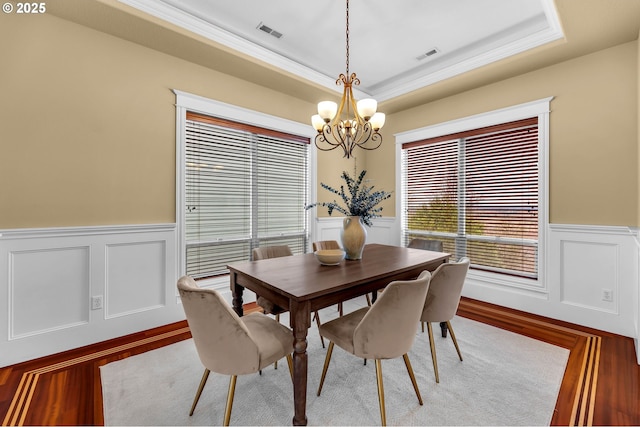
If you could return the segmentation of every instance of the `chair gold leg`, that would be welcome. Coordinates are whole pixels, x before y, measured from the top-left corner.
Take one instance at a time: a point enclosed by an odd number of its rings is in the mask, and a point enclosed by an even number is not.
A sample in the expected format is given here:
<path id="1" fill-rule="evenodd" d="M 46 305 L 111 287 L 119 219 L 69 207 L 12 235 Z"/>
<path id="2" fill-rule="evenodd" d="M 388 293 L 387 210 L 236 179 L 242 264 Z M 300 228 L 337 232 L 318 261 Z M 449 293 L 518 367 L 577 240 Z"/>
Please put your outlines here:
<path id="1" fill-rule="evenodd" d="M 338 305 L 339 316 L 342 317 L 343 315 L 343 305 L 344 304 L 340 303 Z"/>
<path id="2" fill-rule="evenodd" d="M 315 318 L 318 329 L 320 329 L 321 323 L 321 322 L 319 318 L 319 314 L 316 310 L 315 314 Z M 325 345 L 324 340 L 322 335 L 320 333 L 321 345 L 322 343 L 322 348 L 325 348 Z"/>
<path id="3" fill-rule="evenodd" d="M 227 400 L 224 417 L 224 426 L 229 426 L 230 419 L 235 391 L 235 388 L 237 377 L 236 375 L 232 375 L 230 380 Z"/>
<path id="4" fill-rule="evenodd" d="M 206 383 L 210 373 L 210 370 L 205 368 L 203 375 L 200 382 L 199 386 L 190 411 L 189 416 L 192 416 L 194 412 L 196 406 L 198 402 L 204 387 Z"/>
<path id="5" fill-rule="evenodd" d="M 371 300 L 369 295 L 368 293 L 366 294 L 365 295 L 367 303 L 367 304 L 370 308 L 371 304 Z"/>
<path id="6" fill-rule="evenodd" d="M 425 327 L 424 329 L 425 322 L 421 322 L 421 325 L 422 333 L 426 332 L 425 331 Z"/>
<path id="7" fill-rule="evenodd" d="M 452 327 L 449 321 L 447 321 L 446 324 L 451 336 L 453 342 L 459 357 L 460 361 L 463 361 L 463 357 L 462 356 Z"/>
<path id="8" fill-rule="evenodd" d="M 317 393 L 317 396 L 320 396 L 321 390 L 322 389 L 326 374 L 330 361 L 332 353 L 334 347 L 334 343 L 330 341 L 326 356 L 320 381 Z"/>
<path id="9" fill-rule="evenodd" d="M 386 427 L 386 417 L 384 397 L 384 389 L 383 385 L 382 372 L 381 362 L 380 358 L 375 360 L 376 368 L 376 375 L 377 381 L 379 402 L 381 419 L 381 425 Z"/>
<path id="10" fill-rule="evenodd" d="M 437 362 L 436 351 L 434 342 L 433 333 L 432 327 L 430 322 L 426 322 L 427 324 L 428 333 L 429 339 L 432 358 L 433 363 L 436 382 L 437 383 L 439 383 L 439 377 L 438 373 Z"/>
<path id="11" fill-rule="evenodd" d="M 423 402 L 413 370 L 409 359 L 408 354 L 405 353 L 403 356 L 404 361 L 414 389 L 420 405 L 423 405 Z"/>
<path id="12" fill-rule="evenodd" d="M 290 374 L 292 380 L 293 382 L 293 361 L 292 356 L 291 354 L 287 354 L 286 358 L 288 363 Z"/>

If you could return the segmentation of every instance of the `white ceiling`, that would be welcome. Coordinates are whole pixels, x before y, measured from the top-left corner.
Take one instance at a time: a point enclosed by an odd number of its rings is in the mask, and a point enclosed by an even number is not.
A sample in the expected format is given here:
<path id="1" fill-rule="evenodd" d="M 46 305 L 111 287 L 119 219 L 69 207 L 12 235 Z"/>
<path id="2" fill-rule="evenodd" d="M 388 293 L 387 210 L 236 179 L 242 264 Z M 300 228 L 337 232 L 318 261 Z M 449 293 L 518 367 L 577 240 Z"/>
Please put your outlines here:
<path id="1" fill-rule="evenodd" d="M 366 0 L 352 0 L 349 7 L 350 50 L 349 71 L 356 73 L 361 82 L 355 97 L 371 96 L 384 101 L 564 37 L 552 0 Z M 339 74 L 346 72 L 346 0 L 303 1 L 299 0 L 244 0 L 222 1 L 187 0 L 119 0 L 124 3 L 202 36 L 330 89 L 340 91 L 335 82 Z M 261 23 L 282 34 L 278 39 L 258 28 Z M 431 49 L 438 49 L 438 54 L 424 57 Z"/>

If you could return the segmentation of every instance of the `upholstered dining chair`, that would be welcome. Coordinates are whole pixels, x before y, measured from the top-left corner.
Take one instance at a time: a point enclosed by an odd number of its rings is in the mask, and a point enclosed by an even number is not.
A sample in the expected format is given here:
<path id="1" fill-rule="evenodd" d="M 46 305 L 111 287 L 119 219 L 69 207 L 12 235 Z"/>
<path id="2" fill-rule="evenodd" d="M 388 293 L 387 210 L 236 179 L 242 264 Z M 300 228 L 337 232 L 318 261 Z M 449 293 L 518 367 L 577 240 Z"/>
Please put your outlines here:
<path id="1" fill-rule="evenodd" d="M 266 246 L 252 249 L 252 260 L 258 260 L 282 257 L 287 256 L 292 256 L 293 254 L 288 245 L 279 245 L 275 246 Z M 258 295 L 256 302 L 263 310 L 264 314 L 270 314 L 274 315 L 279 322 L 279 315 L 287 311 L 287 309 L 278 306 L 268 299 Z"/>
<path id="2" fill-rule="evenodd" d="M 293 364 L 292 360 L 293 342 L 290 329 L 261 313 L 252 313 L 240 318 L 216 290 L 199 288 L 195 281 L 190 276 L 183 276 L 178 280 L 177 285 L 188 323 L 199 358 L 205 369 L 189 414 L 192 415 L 211 371 L 231 376 L 224 416 L 224 426 L 229 425 L 235 391 L 236 380 L 238 375 L 254 373 L 286 356 L 289 365 L 290 375 L 293 380 Z"/>
<path id="3" fill-rule="evenodd" d="M 425 250 L 440 252 L 443 252 L 443 245 L 442 241 L 431 239 L 413 238 L 406 247 L 411 248 Z M 422 331 L 424 334 L 424 322 L 422 322 Z M 444 323 L 442 327 L 444 330 Z M 443 331 L 443 336 L 445 336 L 444 333 Z"/>
<path id="4" fill-rule="evenodd" d="M 288 245 L 277 245 L 275 246 L 266 246 L 252 249 L 252 256 L 253 260 L 260 260 L 294 255 Z M 257 304 L 262 308 L 264 313 L 274 315 L 277 321 L 279 322 L 281 313 L 288 311 L 288 310 L 275 304 L 271 301 L 259 295 L 258 294 L 256 301 Z M 319 328 L 320 326 L 320 319 L 317 310 L 313 315 Z M 320 335 L 322 347 L 325 348 L 324 339 Z M 277 370 L 277 361 L 274 365 Z"/>
<path id="5" fill-rule="evenodd" d="M 432 274 L 431 281 L 420 320 L 427 325 L 431 352 L 436 382 L 439 383 L 439 378 L 435 345 L 431 322 L 445 322 L 461 362 L 463 359 L 452 327 L 450 321 L 456 313 L 459 303 L 464 282 L 469 268 L 470 262 L 469 258 L 463 257 L 457 262 L 453 262 L 441 264 Z"/>
<path id="6" fill-rule="evenodd" d="M 407 354 L 415 341 L 416 329 L 428 290 L 431 276 L 428 271 L 423 271 L 417 279 L 406 281 L 395 281 L 386 286 L 385 290 L 371 307 L 365 307 L 323 324 L 320 328 L 320 333 L 330 341 L 317 394 L 320 395 L 335 344 L 357 357 L 367 359 L 375 359 L 379 406 L 382 425 L 386 425 L 386 417 L 381 360 L 403 357 L 407 370 L 420 405 L 424 404 Z"/>
<path id="7" fill-rule="evenodd" d="M 442 241 L 433 239 L 429 239 L 413 238 L 406 247 L 420 249 L 439 252 L 443 252 L 443 245 Z"/>

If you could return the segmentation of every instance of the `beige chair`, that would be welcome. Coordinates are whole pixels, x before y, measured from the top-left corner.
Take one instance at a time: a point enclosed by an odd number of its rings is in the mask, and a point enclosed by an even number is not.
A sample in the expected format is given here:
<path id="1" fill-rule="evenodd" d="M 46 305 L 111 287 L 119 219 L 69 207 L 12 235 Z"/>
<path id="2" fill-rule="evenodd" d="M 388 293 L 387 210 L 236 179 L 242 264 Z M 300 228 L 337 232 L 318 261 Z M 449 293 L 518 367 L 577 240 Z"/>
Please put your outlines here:
<path id="1" fill-rule="evenodd" d="M 313 251 L 315 252 L 319 250 L 324 250 L 341 249 L 341 248 L 338 242 L 334 240 L 326 240 L 322 241 L 313 242 Z M 343 303 L 338 304 L 339 315 L 342 316 L 343 314 Z M 367 305 L 371 305 L 369 294 L 365 294 Z M 323 347 L 324 349 L 324 342 Z"/>
<path id="2" fill-rule="evenodd" d="M 391 282 L 372 306 L 363 308 L 323 324 L 320 328 L 320 333 L 330 341 L 317 394 L 320 395 L 335 344 L 357 357 L 375 359 L 379 402 L 382 425 L 386 425 L 386 419 L 381 360 L 403 356 L 404 361 L 420 405 L 424 404 L 407 354 L 414 342 L 416 329 L 429 287 L 430 275 L 429 271 L 423 271 L 416 280 Z"/>
<path id="3" fill-rule="evenodd" d="M 281 245 L 277 246 L 266 246 L 252 249 L 252 253 L 253 261 L 288 256 L 292 256 L 293 254 L 288 245 Z M 258 295 L 256 302 L 263 310 L 264 314 L 270 314 L 275 315 L 277 321 L 279 322 L 280 314 L 289 310 L 277 305 L 268 299 Z M 320 327 L 320 320 L 318 312 L 316 310 L 314 317 L 318 327 Z M 322 347 L 325 348 L 324 339 L 320 335 Z M 274 365 L 277 370 L 277 361 Z"/>
<path id="4" fill-rule="evenodd" d="M 269 246 L 254 248 L 252 252 L 252 260 L 260 260 L 288 256 L 292 256 L 293 254 L 288 245 L 280 245 L 278 246 Z M 287 311 L 285 308 L 278 306 L 271 301 L 263 297 L 258 295 L 256 302 L 263 310 L 264 314 L 272 314 L 276 316 L 276 320 L 279 320 L 279 315 Z"/>
<path id="5" fill-rule="evenodd" d="M 224 417 L 224 425 L 229 425 L 235 390 L 237 375 L 254 373 L 286 356 L 289 366 L 290 374 L 293 379 L 292 363 L 293 339 L 289 329 L 261 313 L 254 313 L 240 318 L 215 290 L 199 288 L 191 277 L 183 276 L 178 280 L 177 285 L 196 349 L 205 370 L 192 405 L 189 415 L 192 415 L 208 378 L 210 371 L 231 376 Z"/>
<path id="6" fill-rule="evenodd" d="M 406 247 L 411 248 L 425 250 L 440 252 L 443 252 L 443 245 L 442 241 L 431 239 L 413 238 Z M 446 337 L 445 333 L 446 329 L 446 324 L 443 322 L 441 325 L 443 337 Z M 424 322 L 422 322 L 422 331 L 424 334 Z"/>
<path id="7" fill-rule="evenodd" d="M 439 252 L 443 252 L 443 245 L 442 241 L 431 239 L 413 238 L 406 247 L 411 248 L 420 249 Z"/>
<path id="8" fill-rule="evenodd" d="M 439 384 L 439 376 L 438 371 L 435 345 L 431 322 L 445 322 L 461 362 L 463 359 L 452 327 L 450 321 L 456 313 L 459 303 L 461 297 L 461 293 L 470 263 L 469 258 L 464 257 L 457 262 L 441 264 L 432 274 L 431 282 L 420 320 L 427 323 L 430 346 L 436 381 Z"/>

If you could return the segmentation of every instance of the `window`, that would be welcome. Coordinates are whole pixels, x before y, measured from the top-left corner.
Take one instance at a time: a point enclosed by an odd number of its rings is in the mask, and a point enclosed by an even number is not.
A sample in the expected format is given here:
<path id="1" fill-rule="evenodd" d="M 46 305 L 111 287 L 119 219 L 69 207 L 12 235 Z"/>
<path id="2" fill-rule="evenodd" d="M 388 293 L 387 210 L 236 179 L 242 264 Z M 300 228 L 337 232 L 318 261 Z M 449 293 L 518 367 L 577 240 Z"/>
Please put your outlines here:
<path id="1" fill-rule="evenodd" d="M 280 244 L 289 245 L 294 253 L 307 252 L 307 218 L 304 207 L 308 200 L 308 138 L 195 113 L 186 112 L 184 171 L 185 175 L 184 210 L 186 261 L 186 274 L 196 278 L 209 277 L 228 273 L 226 265 L 231 262 L 249 260 L 253 247 Z"/>
<path id="2" fill-rule="evenodd" d="M 398 137 L 401 159 L 402 203 L 402 235 L 405 245 L 413 238 L 437 239 L 443 242 L 444 250 L 453 254 L 453 258 L 470 257 L 473 271 L 504 275 L 522 283 L 538 282 L 540 273 L 542 232 L 546 219 L 544 205 L 546 124 L 548 112 L 525 103 L 524 112 L 507 114 L 503 111 L 487 117 L 475 117 L 419 130 Z M 518 120 L 495 122 L 519 115 Z M 489 124 L 481 127 L 469 127 L 477 124 Z"/>

